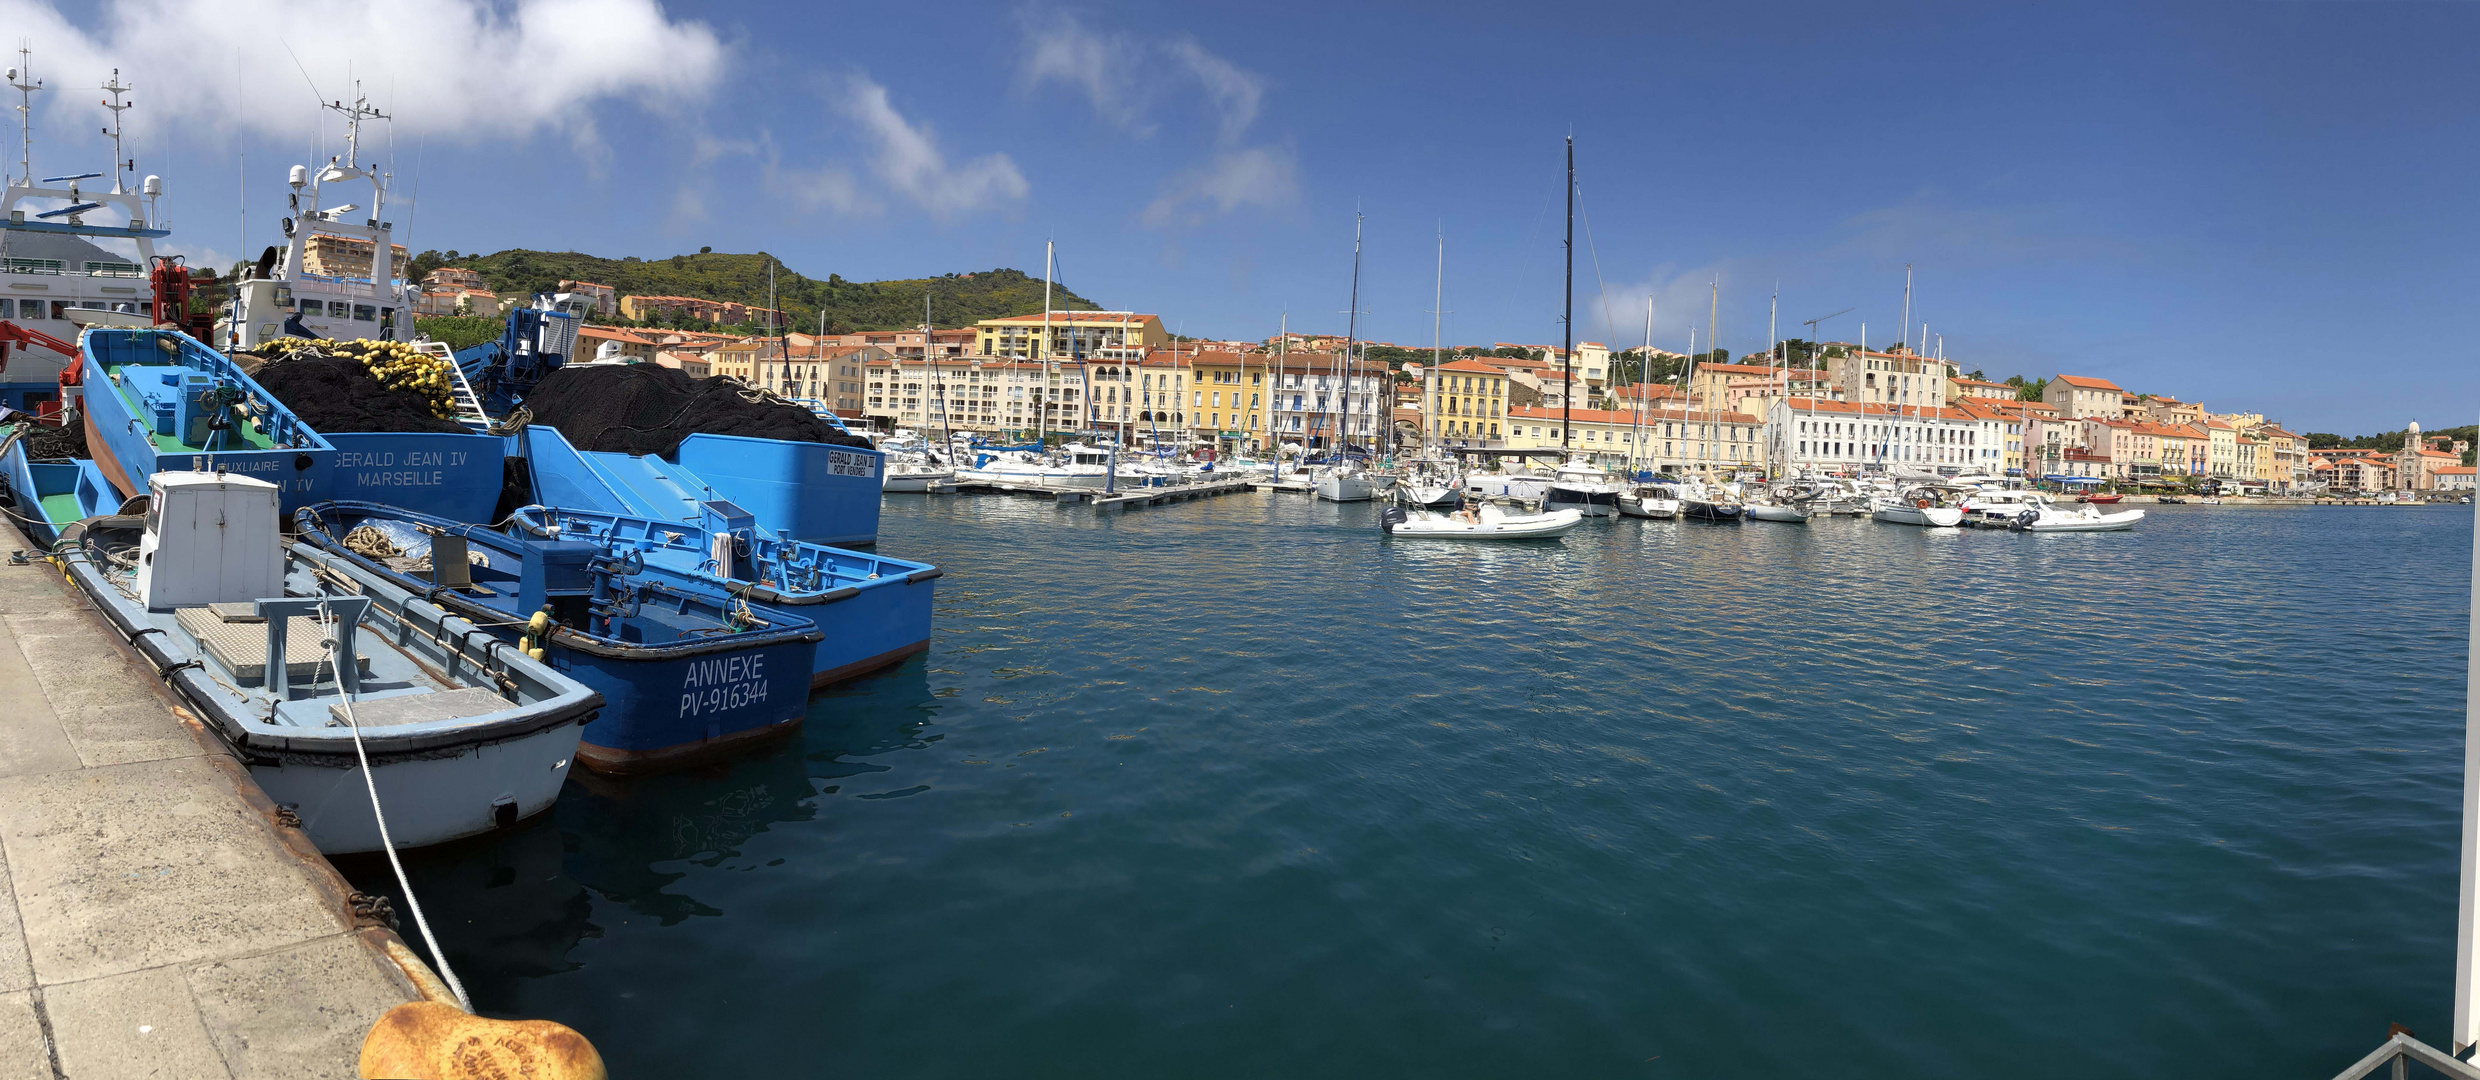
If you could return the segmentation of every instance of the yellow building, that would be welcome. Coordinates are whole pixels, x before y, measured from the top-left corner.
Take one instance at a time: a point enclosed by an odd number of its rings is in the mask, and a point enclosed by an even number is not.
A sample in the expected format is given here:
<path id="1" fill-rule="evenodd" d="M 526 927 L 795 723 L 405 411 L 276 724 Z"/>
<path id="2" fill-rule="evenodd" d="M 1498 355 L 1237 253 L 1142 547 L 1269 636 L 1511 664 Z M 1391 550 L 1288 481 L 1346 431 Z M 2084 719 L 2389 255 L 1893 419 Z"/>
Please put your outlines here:
<path id="1" fill-rule="evenodd" d="M 1150 351 L 1170 344 L 1170 338 L 1157 315 L 1128 312 L 1054 310 L 1046 317 L 1043 313 L 982 320 L 976 324 L 976 353 L 985 356 L 1024 359 L 1091 360 L 1095 359 L 1138 360 Z"/>
<path id="2" fill-rule="evenodd" d="M 1507 417 L 1506 391 L 1507 373 L 1501 368 L 1469 359 L 1458 359 L 1425 372 L 1421 396 L 1424 433 L 1429 440 L 1464 445 L 1494 446 L 1501 442 Z"/>

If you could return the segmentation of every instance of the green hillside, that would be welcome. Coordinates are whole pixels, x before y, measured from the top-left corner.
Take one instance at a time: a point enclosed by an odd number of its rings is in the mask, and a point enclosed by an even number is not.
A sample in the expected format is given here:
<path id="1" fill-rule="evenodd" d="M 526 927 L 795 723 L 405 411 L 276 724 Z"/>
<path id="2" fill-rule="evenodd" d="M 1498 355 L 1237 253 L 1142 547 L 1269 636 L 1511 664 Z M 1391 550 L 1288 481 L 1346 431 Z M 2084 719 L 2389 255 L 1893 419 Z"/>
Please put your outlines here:
<path id="1" fill-rule="evenodd" d="M 703 252 L 651 260 L 603 258 L 579 253 L 512 249 L 490 254 L 424 251 L 412 261 L 412 275 L 417 278 L 442 265 L 474 269 L 500 296 L 520 298 L 554 290 L 560 280 L 586 280 L 612 286 L 623 295 L 674 295 L 763 306 L 767 303 L 770 255 Z M 775 265 L 776 305 L 787 312 L 790 329 L 816 331 L 820 311 L 825 311 L 829 332 L 910 328 L 921 323 L 924 289 L 931 289 L 933 322 L 944 329 L 968 326 L 981 319 L 1041 311 L 1043 282 L 1011 268 L 922 279 L 854 282 L 833 274 L 821 281 Z M 1100 306 L 1062 287 L 1054 287 L 1053 306 L 1059 310 L 1096 310 Z"/>

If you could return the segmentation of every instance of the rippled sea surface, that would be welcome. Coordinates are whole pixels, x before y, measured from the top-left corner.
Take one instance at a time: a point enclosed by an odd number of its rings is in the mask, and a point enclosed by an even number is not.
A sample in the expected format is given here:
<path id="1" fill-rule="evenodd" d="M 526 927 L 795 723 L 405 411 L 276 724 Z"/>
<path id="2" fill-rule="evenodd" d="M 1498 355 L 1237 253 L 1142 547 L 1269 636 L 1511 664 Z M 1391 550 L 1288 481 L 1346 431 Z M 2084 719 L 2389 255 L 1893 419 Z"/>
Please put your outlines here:
<path id="1" fill-rule="evenodd" d="M 1114 514 L 1008 497 L 889 497 L 880 550 L 944 566 L 930 654 L 816 698 L 798 743 L 707 771 L 625 784 L 575 777 L 555 810 L 527 828 L 408 860 L 450 960 L 489 1014 L 556 1018 L 587 1032 L 619 1075 L 1872 1076 L 2331 1075 L 2383 1040 L 2390 1020 L 2441 1039 L 2451 998 L 2471 510 L 2160 508 L 2133 534 L 2052 536 L 1926 531 L 1844 518 L 1801 526 L 1593 522 L 1559 542 L 1488 547 L 1379 539 L 1374 509 L 1262 493 Z M 349 870 L 367 888 L 396 890 L 366 861 Z"/>

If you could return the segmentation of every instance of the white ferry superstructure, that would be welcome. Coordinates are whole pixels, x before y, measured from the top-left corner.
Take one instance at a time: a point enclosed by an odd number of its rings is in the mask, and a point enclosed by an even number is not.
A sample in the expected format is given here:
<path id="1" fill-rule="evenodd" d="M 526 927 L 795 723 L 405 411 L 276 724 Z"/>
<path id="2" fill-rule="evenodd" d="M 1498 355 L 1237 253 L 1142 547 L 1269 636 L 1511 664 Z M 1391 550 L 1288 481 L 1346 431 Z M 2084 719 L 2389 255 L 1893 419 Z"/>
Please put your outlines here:
<path id="1" fill-rule="evenodd" d="M 108 193 L 89 183 L 106 177 L 100 171 L 36 179 L 31 164 L 31 95 L 44 87 L 31 73 L 31 49 L 20 49 L 21 63 L 6 70 L 8 84 L 20 94 L 21 153 L 0 190 L 0 319 L 72 344 L 83 325 L 150 325 L 154 295 L 150 276 L 156 241 L 170 235 L 160 224 L 155 204 L 162 191 L 162 179 L 149 174 L 132 191 L 123 178 L 136 164 L 123 156 L 120 113 L 129 107 L 117 68 L 102 88 L 113 96 L 101 104 L 112 113 L 113 162 Z M 59 375 L 70 359 L 46 349 L 15 345 L 0 349 L 0 405 L 35 413 L 56 402 Z"/>
<path id="2" fill-rule="evenodd" d="M 337 101 L 324 106 L 347 119 L 346 153 L 312 173 L 300 164 L 290 167 L 287 214 L 280 223 L 287 241 L 280 247 L 270 247 L 235 285 L 235 299 L 217 327 L 217 345 L 241 351 L 304 330 L 320 338 L 410 340 L 417 287 L 401 277 L 408 261 L 402 248 L 392 243 L 393 223 L 385 219 L 387 174 L 358 160 L 358 138 L 362 120 L 389 118 L 368 104 L 358 91 L 351 106 Z M 363 182 L 370 184 L 369 204 L 327 204 L 330 187 Z"/>

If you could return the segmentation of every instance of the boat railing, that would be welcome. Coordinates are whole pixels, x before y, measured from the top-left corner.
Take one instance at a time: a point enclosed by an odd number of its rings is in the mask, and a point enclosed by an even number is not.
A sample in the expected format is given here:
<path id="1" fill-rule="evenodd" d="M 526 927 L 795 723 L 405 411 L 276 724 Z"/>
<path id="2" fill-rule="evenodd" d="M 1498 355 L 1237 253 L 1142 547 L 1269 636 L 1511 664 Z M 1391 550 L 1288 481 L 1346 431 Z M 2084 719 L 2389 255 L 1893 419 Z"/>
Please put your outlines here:
<path id="1" fill-rule="evenodd" d="M 2416 1062 L 2437 1074 L 2462 1080 L 2480 1080 L 2480 1070 L 2418 1040 L 2411 1032 L 2397 1024 L 2392 1026 L 2392 1036 L 2374 1051 L 2336 1075 L 2335 1080 L 2355 1080 L 2376 1075 L 2380 1068 L 2386 1068 L 2389 1080 L 2404 1080 L 2410 1075 L 2409 1066 Z"/>

